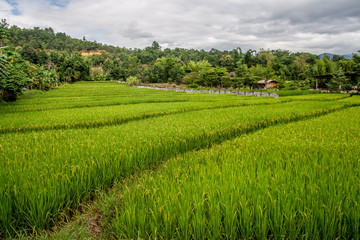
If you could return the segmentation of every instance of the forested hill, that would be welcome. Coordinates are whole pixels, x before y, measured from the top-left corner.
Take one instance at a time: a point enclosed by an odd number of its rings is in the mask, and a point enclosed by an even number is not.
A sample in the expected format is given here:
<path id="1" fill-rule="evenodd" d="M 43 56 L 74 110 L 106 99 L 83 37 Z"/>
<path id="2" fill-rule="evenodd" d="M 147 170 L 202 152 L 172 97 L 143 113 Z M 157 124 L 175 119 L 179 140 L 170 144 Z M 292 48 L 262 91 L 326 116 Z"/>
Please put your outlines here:
<path id="1" fill-rule="evenodd" d="M 22 29 L 16 26 L 11 26 L 8 30 L 9 34 L 8 39 L 9 44 L 13 46 L 17 46 L 28 47 L 36 49 L 51 50 L 58 50 L 83 51 L 81 50 L 89 51 L 93 51 L 98 49 L 102 49 L 111 52 L 115 52 L 120 49 L 114 46 L 104 45 L 100 43 L 87 41 L 84 36 L 83 40 L 72 38 L 64 33 L 61 32 L 55 33 L 52 28 L 48 28 L 42 29 L 38 27 L 31 29 Z"/>
<path id="2" fill-rule="evenodd" d="M 312 53 L 293 53 L 287 50 L 267 50 L 261 49 L 257 51 L 250 49 L 245 52 L 239 47 L 231 50 L 223 51 L 212 49 L 210 51 L 178 48 L 174 49 L 162 49 L 158 42 L 154 41 L 151 46 L 141 49 L 130 49 L 112 46 L 80 39 L 74 39 L 64 33 L 55 33 L 52 28 L 44 28 L 22 29 L 16 26 L 11 26 L 3 19 L 0 24 L 0 46 L 9 46 L 1 49 L 0 60 L 0 89 L 3 99 L 7 101 L 15 100 L 17 95 L 25 88 L 33 88 L 41 90 L 47 90 L 52 86 L 61 83 L 69 83 L 84 80 L 126 80 L 132 82 L 190 84 L 194 86 L 233 88 L 252 88 L 260 79 L 273 79 L 278 81 L 277 89 L 307 89 L 315 87 L 315 75 L 337 75 L 339 80 L 322 79 L 319 83 L 321 87 L 339 91 L 339 82 L 342 82 L 342 89 L 351 89 L 359 84 L 358 77 L 350 78 L 343 73 L 360 72 L 360 56 L 355 53 L 350 60 L 340 56 L 331 58 L 325 57 L 321 59 Z"/>
<path id="3" fill-rule="evenodd" d="M 330 53 L 323 53 L 319 55 L 319 58 L 322 59 L 326 56 L 327 57 L 332 60 L 333 60 L 334 57 L 336 62 L 336 60 L 346 59 L 350 59 L 352 58 L 352 54 L 340 55 L 338 55 Z"/>

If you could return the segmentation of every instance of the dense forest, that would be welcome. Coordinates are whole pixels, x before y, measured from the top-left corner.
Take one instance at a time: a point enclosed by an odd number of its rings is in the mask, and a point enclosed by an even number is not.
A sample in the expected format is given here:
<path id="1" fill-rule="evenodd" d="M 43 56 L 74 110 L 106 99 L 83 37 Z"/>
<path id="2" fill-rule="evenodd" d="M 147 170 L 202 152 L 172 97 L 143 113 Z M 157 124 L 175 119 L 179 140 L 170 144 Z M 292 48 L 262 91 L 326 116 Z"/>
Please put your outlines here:
<path id="1" fill-rule="evenodd" d="M 202 50 L 177 48 L 173 49 L 162 49 L 158 42 L 154 41 L 151 46 L 141 49 L 129 49 L 107 45 L 82 39 L 74 39 L 64 33 L 55 33 L 52 28 L 41 29 L 37 27 L 30 29 L 23 29 L 16 26 L 11 26 L 3 19 L 0 24 L 0 89 L 3 101 L 14 101 L 23 89 L 30 89 L 47 90 L 53 86 L 63 83 L 70 83 L 78 81 L 121 80 L 136 83 L 166 83 L 183 84 L 206 87 L 237 88 L 253 88 L 260 79 L 273 79 L 278 81 L 277 89 L 306 89 L 315 88 L 315 76 L 323 76 L 318 81 L 318 86 L 334 91 L 355 89 L 359 84 L 359 78 L 355 73 L 360 72 L 360 54 L 354 54 L 351 59 L 336 55 L 331 58 L 325 56 L 322 60 L 319 56 L 309 53 L 293 53 L 287 50 L 268 50 L 262 49 L 258 51 L 250 49 L 244 53 L 240 47 L 229 51 L 222 51 L 215 49 L 208 51 Z"/>

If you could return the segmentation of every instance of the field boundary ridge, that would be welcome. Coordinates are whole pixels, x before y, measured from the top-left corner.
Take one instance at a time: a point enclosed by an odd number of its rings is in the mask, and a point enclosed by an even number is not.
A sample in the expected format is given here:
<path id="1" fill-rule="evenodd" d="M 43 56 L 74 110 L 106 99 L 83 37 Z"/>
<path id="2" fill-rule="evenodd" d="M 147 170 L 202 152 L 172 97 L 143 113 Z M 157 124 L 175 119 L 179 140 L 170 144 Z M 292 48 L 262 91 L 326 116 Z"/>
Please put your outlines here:
<path id="1" fill-rule="evenodd" d="M 192 89 L 178 89 L 162 88 L 158 87 L 142 86 L 133 85 L 133 87 L 139 88 L 143 88 L 159 90 L 173 91 L 191 93 L 198 93 L 217 94 L 229 94 L 243 96 L 251 96 L 264 97 L 268 97 L 279 98 L 279 93 L 266 92 L 238 91 L 224 90 L 220 90 Z"/>

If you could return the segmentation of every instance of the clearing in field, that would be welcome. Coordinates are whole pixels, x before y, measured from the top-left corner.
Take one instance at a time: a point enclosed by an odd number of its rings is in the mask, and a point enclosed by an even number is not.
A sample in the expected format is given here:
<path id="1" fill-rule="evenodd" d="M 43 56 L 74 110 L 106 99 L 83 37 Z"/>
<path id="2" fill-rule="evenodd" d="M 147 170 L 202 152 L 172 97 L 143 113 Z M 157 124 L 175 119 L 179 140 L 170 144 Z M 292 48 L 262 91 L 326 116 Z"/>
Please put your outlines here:
<path id="1" fill-rule="evenodd" d="M 195 94 L 132 88 L 126 85 L 112 82 L 80 82 L 72 85 L 65 85 L 46 93 L 21 99 L 14 104 L 0 103 L 0 237 L 7 237 L 23 234 L 32 234 L 51 229 L 68 209 L 75 208 L 82 202 L 87 201 L 96 190 L 109 188 L 116 182 L 120 182 L 133 176 L 121 189 L 122 194 L 109 208 L 113 209 L 106 226 L 107 235 L 115 238 L 184 239 L 222 238 L 237 239 L 299 238 L 312 239 L 344 238 L 355 239 L 360 237 L 360 184 L 359 157 L 360 97 L 347 95 L 323 94 L 281 97 L 277 99 L 223 95 Z M 166 163 L 155 170 L 150 170 L 162 163 Z"/>

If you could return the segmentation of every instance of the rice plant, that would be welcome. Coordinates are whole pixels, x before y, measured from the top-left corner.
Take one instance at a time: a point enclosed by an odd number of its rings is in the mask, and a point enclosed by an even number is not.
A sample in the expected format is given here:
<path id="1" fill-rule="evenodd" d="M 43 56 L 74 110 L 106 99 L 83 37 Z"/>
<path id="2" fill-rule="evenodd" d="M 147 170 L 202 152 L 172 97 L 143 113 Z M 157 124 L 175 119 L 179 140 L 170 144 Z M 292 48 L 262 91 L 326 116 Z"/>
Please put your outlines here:
<path id="1" fill-rule="evenodd" d="M 190 151 L 204 149 L 234 138 L 275 125 L 314 118 L 355 106 L 359 104 L 356 97 L 349 100 L 341 100 L 337 97 L 332 100 L 324 101 L 313 99 L 272 99 L 223 95 L 192 94 L 131 88 L 121 84 L 104 82 L 96 83 L 80 83 L 62 86 L 55 90 L 10 104 L 0 104 L 1 124 L 0 151 L 0 236 L 12 236 L 19 231 L 27 231 L 35 233 L 52 227 L 66 209 L 75 207 L 97 189 L 109 187 L 115 181 L 126 178 L 139 171 L 149 169 L 176 156 Z M 199 237 L 206 235 L 208 226 L 202 230 L 186 224 L 189 219 L 185 216 L 177 220 L 185 227 L 183 232 L 173 236 L 173 224 L 170 220 L 166 225 L 165 236 L 160 229 L 157 233 L 165 238 L 171 236 L 181 238 L 189 236 Z M 201 226 L 204 212 L 199 207 L 187 209 L 181 209 L 184 213 L 195 214 L 194 218 Z M 236 214 L 226 218 L 229 222 L 225 230 L 235 236 L 237 231 L 230 223 L 236 221 Z M 222 231 L 211 226 L 212 237 L 224 236 Z M 218 206 L 213 210 L 215 215 L 223 211 L 224 206 Z M 204 196 L 207 202 L 218 200 Z M 252 203 L 255 211 L 264 211 Z M 170 219 L 174 216 L 170 211 L 165 218 Z M 222 221 L 214 218 L 213 226 Z M 266 233 L 265 225 L 262 235 Z M 252 217 L 250 210 L 248 218 Z M 118 208 L 119 214 L 123 209 Z"/>
<path id="2" fill-rule="evenodd" d="M 116 238 L 177 239 L 316 239 L 360 239 L 360 160 L 360 134 L 358 130 L 360 126 L 360 111 L 359 107 L 343 110 L 311 120 L 275 126 L 225 142 L 212 148 L 188 153 L 170 160 L 156 172 L 150 171 L 123 188 L 123 193 L 116 208 L 116 216 L 112 223 Z"/>

